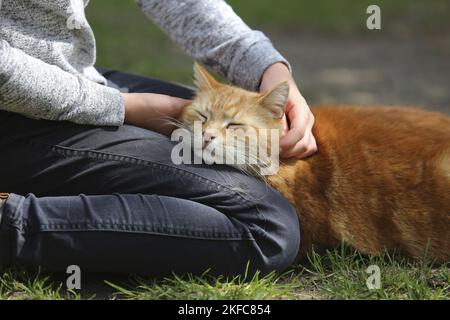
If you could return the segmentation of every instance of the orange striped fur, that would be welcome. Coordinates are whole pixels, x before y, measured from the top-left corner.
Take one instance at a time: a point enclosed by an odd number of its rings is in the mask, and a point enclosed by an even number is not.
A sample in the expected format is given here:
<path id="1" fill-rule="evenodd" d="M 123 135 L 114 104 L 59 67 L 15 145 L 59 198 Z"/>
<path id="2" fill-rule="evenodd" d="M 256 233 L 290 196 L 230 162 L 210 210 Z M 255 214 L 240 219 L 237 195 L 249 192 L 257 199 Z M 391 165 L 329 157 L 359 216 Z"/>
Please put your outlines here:
<path id="1" fill-rule="evenodd" d="M 285 196 L 297 210 L 301 228 L 301 245 L 299 257 L 305 256 L 312 248 L 330 248 L 344 242 L 363 253 L 373 255 L 395 250 L 411 257 L 426 257 L 442 262 L 450 261 L 450 118 L 442 114 L 410 108 L 394 107 L 333 107 L 312 107 L 316 120 L 313 131 L 318 143 L 318 152 L 307 159 L 301 160 L 292 159 L 283 161 L 278 174 L 267 178 L 268 182 Z M 197 65 L 196 76 L 199 91 L 192 104 L 187 107 L 180 120 L 187 125 L 198 119 L 197 110 L 209 115 L 203 126 L 213 126 L 223 130 L 228 119 L 256 128 L 280 128 L 280 120 L 267 105 L 262 105 L 265 96 L 216 82 L 206 70 Z"/>

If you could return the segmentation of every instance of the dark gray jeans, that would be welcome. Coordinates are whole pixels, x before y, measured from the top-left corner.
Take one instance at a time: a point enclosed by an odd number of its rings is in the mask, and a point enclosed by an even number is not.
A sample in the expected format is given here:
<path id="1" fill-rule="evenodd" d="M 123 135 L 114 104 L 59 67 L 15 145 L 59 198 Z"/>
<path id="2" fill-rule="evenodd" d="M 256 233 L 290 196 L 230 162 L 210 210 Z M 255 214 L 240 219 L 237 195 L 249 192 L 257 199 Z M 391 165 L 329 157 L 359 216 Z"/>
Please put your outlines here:
<path id="1" fill-rule="evenodd" d="M 299 226 L 295 211 L 284 197 L 267 185 L 252 177 L 246 176 L 227 166 L 189 165 L 173 165 L 170 156 L 173 142 L 163 135 L 129 125 L 118 127 L 100 127 L 76 125 L 72 123 L 32 120 L 16 114 L 0 111 L 0 191 L 12 193 L 2 210 L 0 226 L 0 266 L 5 267 L 15 265 L 49 271 L 65 271 L 68 265 L 77 265 L 87 272 L 136 273 L 154 275 L 166 275 L 172 272 L 199 274 L 210 268 L 212 274 L 233 275 L 244 273 L 248 261 L 250 274 L 259 269 L 263 273 L 287 268 L 296 256 L 300 241 Z M 133 92 L 155 92 L 188 98 L 193 95 L 189 89 L 160 81 L 112 71 L 102 71 L 112 85 Z"/>

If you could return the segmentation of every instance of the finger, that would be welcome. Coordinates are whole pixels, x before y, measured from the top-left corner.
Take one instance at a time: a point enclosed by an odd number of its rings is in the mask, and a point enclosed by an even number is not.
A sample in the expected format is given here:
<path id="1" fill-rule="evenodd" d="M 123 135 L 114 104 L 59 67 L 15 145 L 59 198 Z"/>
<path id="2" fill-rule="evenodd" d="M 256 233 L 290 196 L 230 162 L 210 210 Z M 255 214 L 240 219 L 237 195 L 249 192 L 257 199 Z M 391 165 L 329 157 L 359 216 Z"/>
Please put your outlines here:
<path id="1" fill-rule="evenodd" d="M 289 127 L 287 121 L 286 115 L 284 115 L 281 121 L 282 123 L 282 136 L 286 135 L 287 131 L 288 133 Z"/>
<path id="2" fill-rule="evenodd" d="M 291 121 L 289 130 L 285 136 L 281 139 L 280 143 L 281 149 L 292 149 L 303 137 L 308 127 L 310 115 L 309 109 L 296 106 L 290 109 L 288 116 L 289 120 Z"/>
<path id="3" fill-rule="evenodd" d="M 282 149 L 282 154 L 280 155 L 284 158 L 300 157 L 307 149 L 307 147 L 309 142 L 307 141 L 308 139 L 309 138 L 305 137 L 304 138 L 295 144 L 292 148 L 288 149 Z"/>
<path id="4" fill-rule="evenodd" d="M 313 135 L 309 145 L 306 149 L 303 154 L 299 154 L 297 157 L 297 158 L 302 159 L 310 156 L 317 152 L 317 146 L 316 141 L 314 137 Z"/>
<path id="5" fill-rule="evenodd" d="M 313 154 L 317 151 L 317 148 L 316 141 L 311 131 L 307 131 L 305 134 L 304 138 L 300 141 L 291 149 L 286 151 L 282 156 L 282 157 L 289 158 L 295 157 L 300 159 L 304 158 Z"/>

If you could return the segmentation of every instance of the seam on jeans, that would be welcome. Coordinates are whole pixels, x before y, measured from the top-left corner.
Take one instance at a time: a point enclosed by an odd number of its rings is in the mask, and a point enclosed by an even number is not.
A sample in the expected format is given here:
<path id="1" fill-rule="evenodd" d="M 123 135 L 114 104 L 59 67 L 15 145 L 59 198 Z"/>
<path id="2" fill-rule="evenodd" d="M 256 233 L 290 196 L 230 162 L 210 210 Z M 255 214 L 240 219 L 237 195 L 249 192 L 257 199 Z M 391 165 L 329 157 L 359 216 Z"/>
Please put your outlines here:
<path id="1" fill-rule="evenodd" d="M 35 145 L 39 144 L 50 148 L 54 152 L 63 156 L 78 156 L 99 161 L 117 161 L 129 165 L 133 165 L 151 167 L 155 167 L 177 173 L 192 177 L 201 182 L 216 186 L 220 190 L 226 190 L 231 196 L 236 197 L 244 201 L 252 207 L 254 207 L 257 215 L 258 215 L 262 222 L 261 228 L 266 232 L 267 230 L 267 220 L 258 208 L 258 205 L 256 201 L 245 197 L 241 194 L 226 186 L 210 179 L 175 166 L 171 166 L 163 163 L 149 161 L 144 159 L 127 155 L 119 155 L 96 150 L 85 150 L 61 146 L 59 145 L 52 145 L 40 142 L 32 141 L 28 141 L 28 143 Z"/>
<path id="2" fill-rule="evenodd" d="M 87 231 L 111 231 L 135 233 L 164 235 L 177 237 L 178 236 L 187 238 L 231 240 L 255 240 L 253 236 L 250 232 L 245 233 L 233 232 L 218 232 L 212 228 L 206 229 L 204 228 L 200 229 L 176 227 L 152 223 L 153 224 L 139 224 L 123 223 L 111 221 L 107 222 L 100 222 L 56 223 L 42 223 L 37 226 L 32 226 L 18 214 L 20 208 L 25 198 L 21 196 L 20 201 L 13 211 L 5 204 L 3 214 L 3 223 L 10 228 L 16 230 L 22 234 L 30 234 L 42 232 Z"/>
<path id="3" fill-rule="evenodd" d="M 177 231 L 183 230 L 188 232 L 180 233 L 168 233 L 163 230 L 130 230 L 129 227 L 134 225 L 123 225 L 127 228 L 121 228 L 117 225 L 111 225 L 107 227 L 102 226 L 101 229 L 98 224 L 89 228 L 85 227 L 84 228 L 76 227 L 73 224 L 69 225 L 60 224 L 56 225 L 40 225 L 40 228 L 35 228 L 31 230 L 22 230 L 22 234 L 30 235 L 40 233 L 65 232 L 114 232 L 136 234 L 145 234 L 192 239 L 202 239 L 226 241 L 255 241 L 254 237 L 243 237 L 242 234 L 236 233 L 222 233 L 218 234 L 213 232 L 206 232 L 203 230 L 200 232 L 194 232 L 193 234 L 191 229 L 177 229 Z M 163 229 L 169 230 L 166 228 L 160 228 Z"/>
<path id="4" fill-rule="evenodd" d="M 29 226 L 27 222 L 16 216 L 12 217 L 8 216 L 8 219 L 5 221 L 10 228 L 13 228 L 22 234 L 27 235 L 44 232 L 64 232 L 68 231 L 87 232 L 93 231 L 100 232 L 104 231 L 109 232 L 116 232 L 150 234 L 164 235 L 167 236 L 200 239 L 223 240 L 231 240 L 254 241 L 255 239 L 250 232 L 246 234 L 235 232 L 218 232 L 213 229 L 208 230 L 202 229 L 192 229 L 168 227 L 156 224 L 149 225 L 145 224 L 113 223 L 101 222 L 59 223 L 41 224 L 37 227 L 33 226 Z"/>
<path id="5" fill-rule="evenodd" d="M 159 232 L 163 233 L 167 232 L 172 233 L 183 233 L 187 235 L 191 234 L 208 233 L 226 237 L 230 236 L 233 237 L 238 237 L 242 234 L 238 232 L 216 232 L 212 227 L 208 230 L 177 227 L 169 227 L 165 225 L 155 224 L 147 225 L 149 224 L 132 224 L 128 223 L 106 222 L 80 222 L 76 223 L 72 222 L 70 223 L 58 223 L 40 224 L 38 228 L 29 227 L 24 223 L 23 230 L 27 232 L 34 232 L 34 229 L 39 230 L 53 229 L 56 230 L 67 228 L 72 229 L 85 229 L 87 230 L 96 229 L 100 230 L 106 228 L 120 229 L 126 231 Z"/>

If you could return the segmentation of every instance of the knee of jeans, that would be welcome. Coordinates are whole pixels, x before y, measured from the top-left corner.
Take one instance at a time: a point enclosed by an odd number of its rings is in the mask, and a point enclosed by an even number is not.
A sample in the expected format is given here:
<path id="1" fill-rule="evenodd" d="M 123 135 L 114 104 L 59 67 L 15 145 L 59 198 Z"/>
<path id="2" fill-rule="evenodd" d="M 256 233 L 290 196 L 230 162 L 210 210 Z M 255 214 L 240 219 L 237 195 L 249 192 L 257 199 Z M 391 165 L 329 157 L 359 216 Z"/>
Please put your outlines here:
<path id="1" fill-rule="evenodd" d="M 291 266 L 298 254 L 300 245 L 300 226 L 296 211 L 286 198 L 277 193 L 265 199 L 258 208 L 264 218 L 263 225 L 258 230 L 255 235 L 260 251 L 259 270 L 263 273 L 268 273 L 272 271 L 282 272 Z"/>

